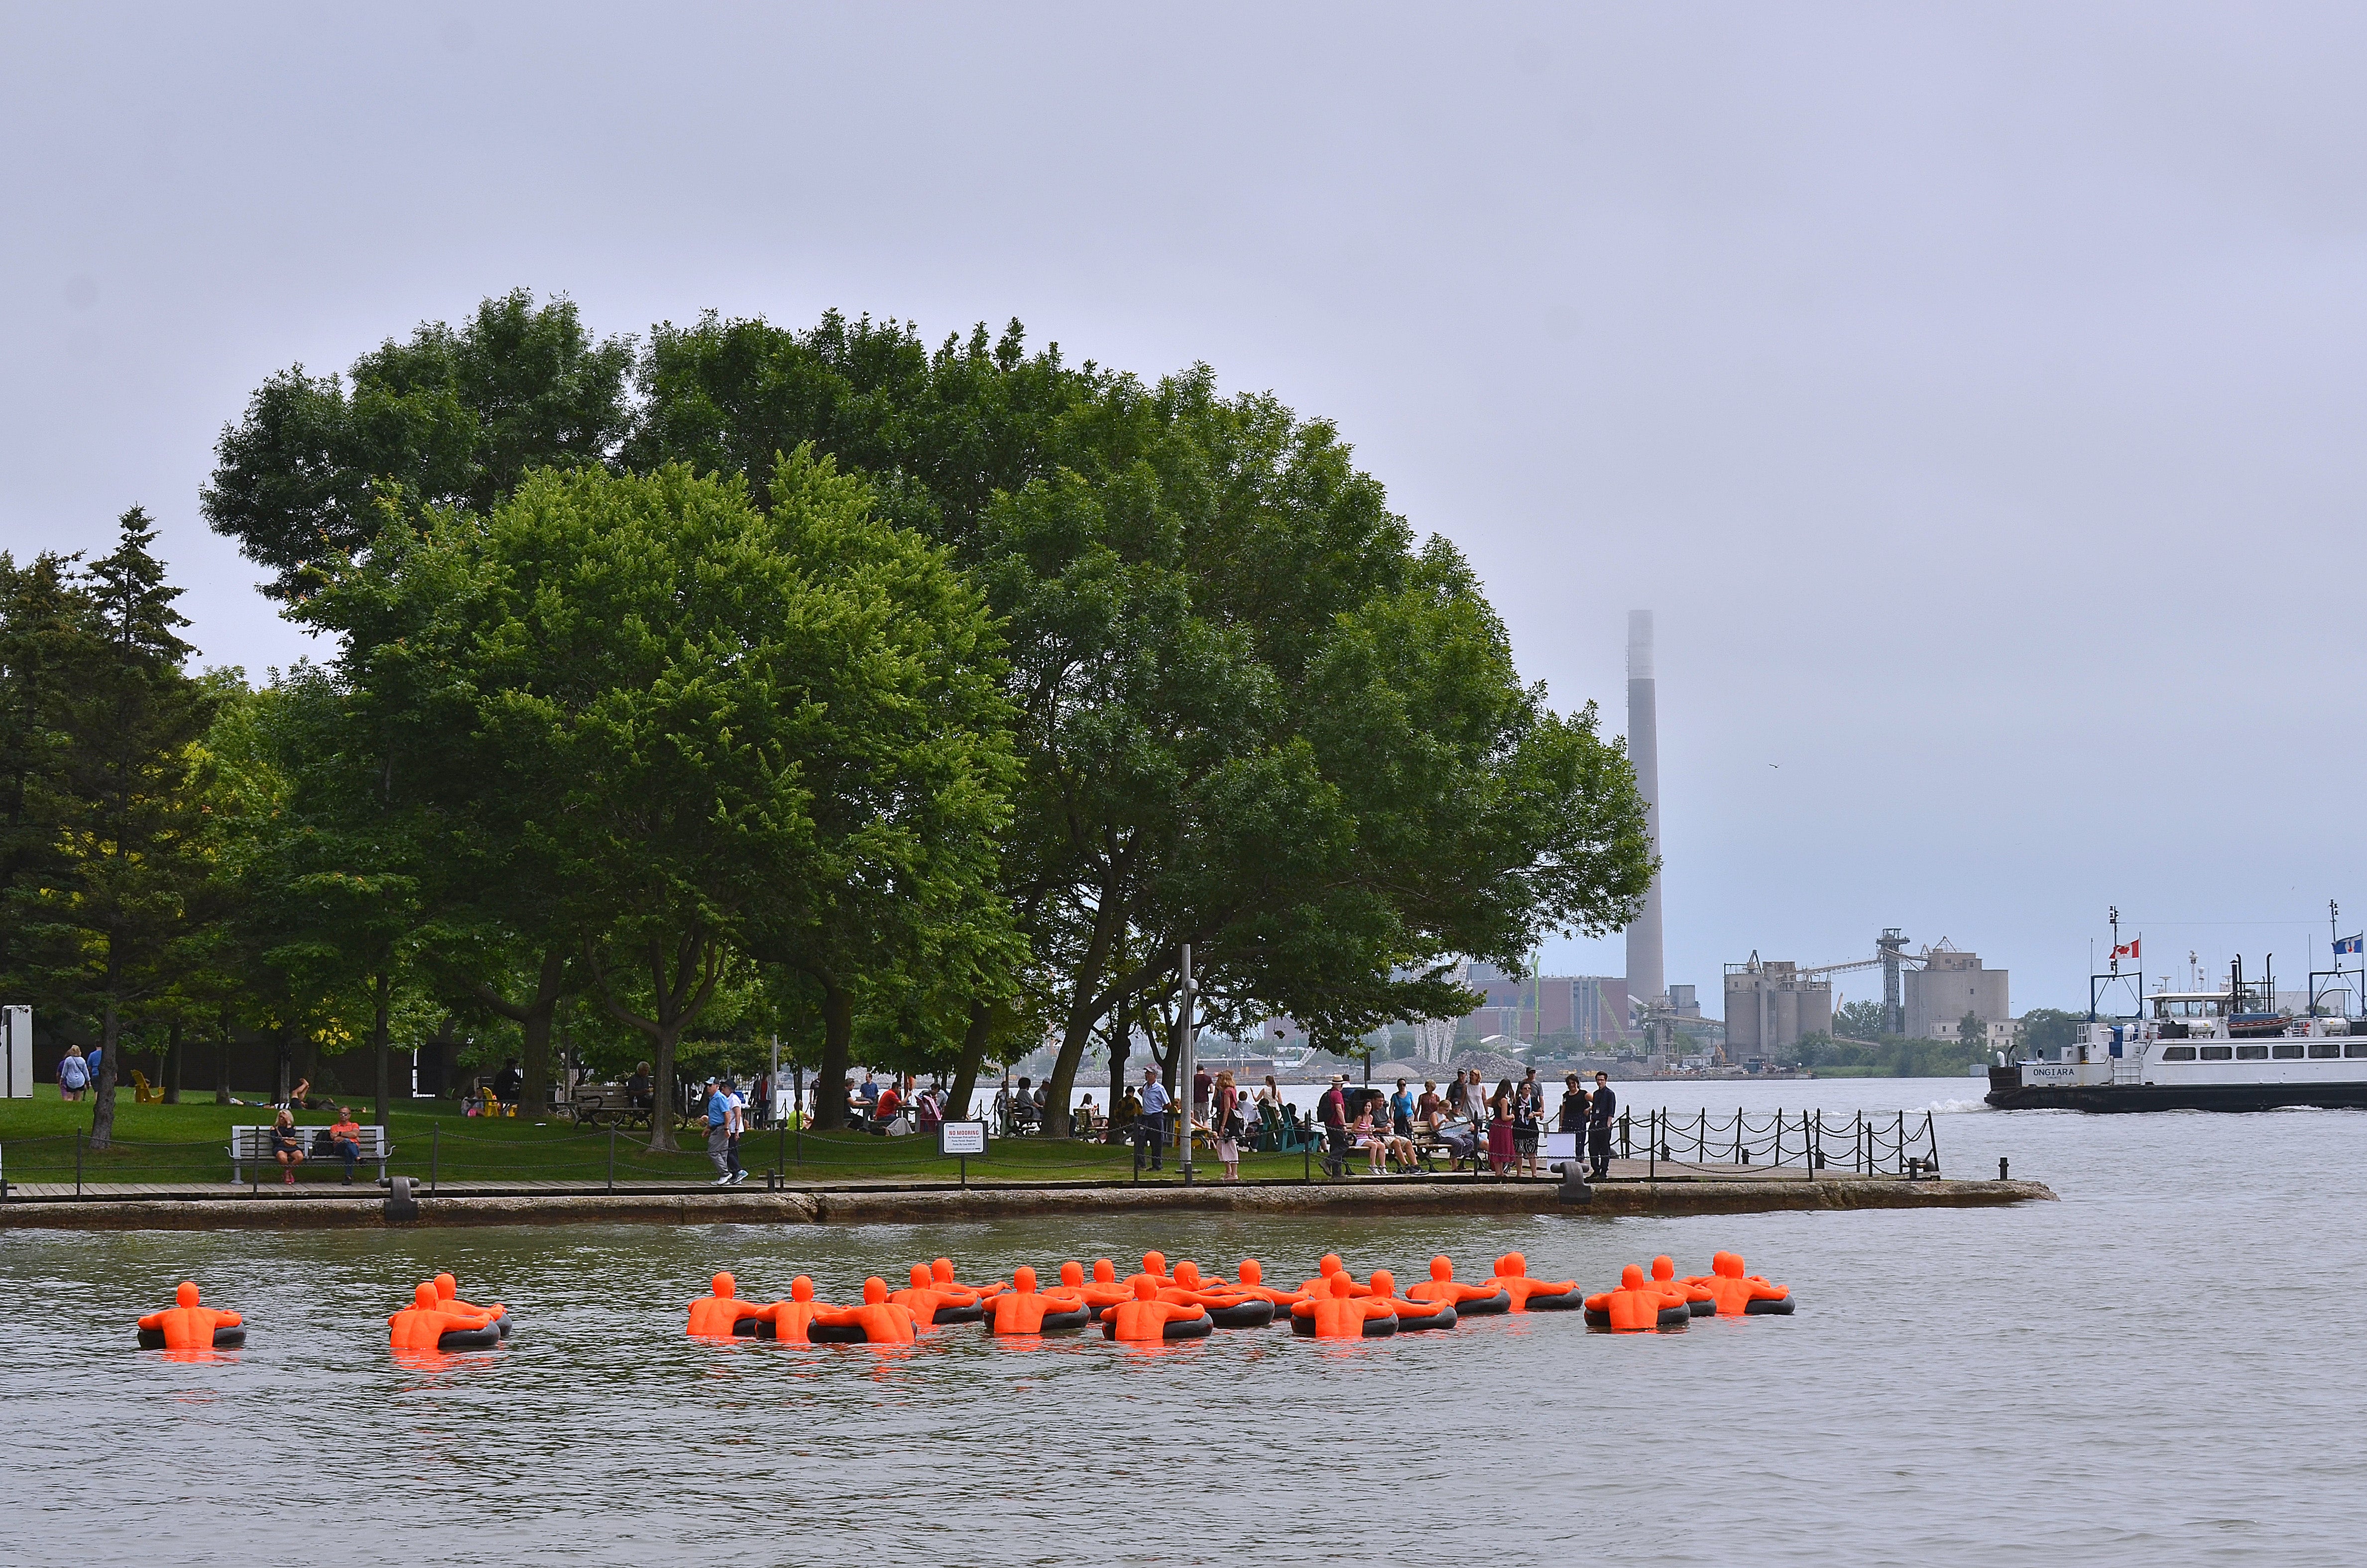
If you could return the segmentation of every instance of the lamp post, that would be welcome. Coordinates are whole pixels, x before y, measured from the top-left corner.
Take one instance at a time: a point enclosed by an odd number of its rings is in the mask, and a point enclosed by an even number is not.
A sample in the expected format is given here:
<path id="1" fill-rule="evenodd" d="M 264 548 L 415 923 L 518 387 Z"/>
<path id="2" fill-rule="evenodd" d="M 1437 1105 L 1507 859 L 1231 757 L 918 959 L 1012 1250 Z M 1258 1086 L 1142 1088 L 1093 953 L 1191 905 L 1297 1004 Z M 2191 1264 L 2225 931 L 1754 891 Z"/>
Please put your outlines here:
<path id="1" fill-rule="evenodd" d="M 1196 1009 L 1191 944 L 1182 946 L 1181 960 L 1183 1010 L 1183 1049 L 1179 1085 L 1182 1107 L 1182 1165 L 1184 1185 L 1188 1187 L 1194 1185 L 1192 1119 L 1195 1106 Z"/>

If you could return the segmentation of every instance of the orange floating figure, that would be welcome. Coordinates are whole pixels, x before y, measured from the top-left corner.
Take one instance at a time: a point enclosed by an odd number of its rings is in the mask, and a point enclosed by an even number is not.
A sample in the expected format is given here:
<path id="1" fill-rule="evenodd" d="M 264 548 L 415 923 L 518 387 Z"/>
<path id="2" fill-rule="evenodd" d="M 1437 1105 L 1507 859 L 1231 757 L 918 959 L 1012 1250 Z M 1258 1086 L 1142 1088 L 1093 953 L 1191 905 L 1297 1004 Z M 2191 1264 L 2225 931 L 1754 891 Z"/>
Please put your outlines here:
<path id="1" fill-rule="evenodd" d="M 984 1320 L 990 1333 L 999 1335 L 1019 1335 L 1083 1329 L 1093 1321 L 1093 1311 L 1079 1296 L 1065 1292 L 1056 1294 L 1038 1291 L 1036 1270 L 1024 1266 L 1014 1270 L 1011 1290 L 998 1293 L 986 1301 Z"/>
<path id="2" fill-rule="evenodd" d="M 793 1279 L 790 1300 L 776 1301 L 733 1322 L 731 1331 L 735 1335 L 798 1344 L 827 1342 L 817 1338 L 814 1331 L 818 1313 L 838 1310 L 815 1299 L 815 1288 L 810 1277 L 800 1274 Z M 862 1337 L 856 1331 L 840 1334 L 840 1342 L 856 1342 Z"/>
<path id="3" fill-rule="evenodd" d="M 191 1351 L 242 1347 L 246 1338 L 242 1317 L 238 1313 L 201 1306 L 199 1289 L 191 1281 L 182 1281 L 176 1288 L 175 1307 L 141 1317 L 137 1324 L 137 1341 L 140 1348 Z"/>
<path id="4" fill-rule="evenodd" d="M 1132 1278 L 1133 1299 L 1103 1310 L 1100 1314 L 1106 1338 L 1126 1342 L 1150 1342 L 1205 1337 L 1214 1330 L 1214 1321 L 1203 1308 L 1158 1300 L 1159 1285 L 1147 1273 Z"/>
<path id="5" fill-rule="evenodd" d="M 1007 1289 L 1005 1285 L 997 1283 L 981 1286 L 968 1286 L 957 1281 L 954 1266 L 948 1258 L 939 1256 L 931 1263 L 932 1283 L 938 1288 L 957 1291 L 968 1291 L 976 1296 L 982 1301 Z"/>
<path id="6" fill-rule="evenodd" d="M 890 1300 L 884 1279 L 873 1276 L 865 1281 L 863 1304 L 850 1308 L 818 1310 L 809 1332 L 815 1343 L 838 1342 L 835 1335 L 825 1337 L 829 1331 L 854 1327 L 863 1341 L 871 1344 L 908 1344 L 915 1342 L 917 1319 L 912 1310 Z"/>
<path id="7" fill-rule="evenodd" d="M 735 1277 L 728 1271 L 712 1276 L 711 1294 L 689 1303 L 686 1333 L 694 1336 L 732 1337 L 738 1320 L 760 1316 L 766 1311 L 761 1305 L 737 1298 Z"/>
<path id="8" fill-rule="evenodd" d="M 1095 1312 L 1132 1299 L 1132 1290 L 1116 1280 L 1114 1267 L 1107 1258 L 1094 1260 L 1092 1280 L 1085 1280 L 1081 1266 L 1072 1260 L 1061 1266 L 1062 1288 L 1076 1294 Z"/>
<path id="9" fill-rule="evenodd" d="M 1263 1285 L 1262 1264 L 1255 1258 L 1244 1258 L 1237 1269 L 1237 1282 L 1226 1288 L 1239 1294 L 1264 1299 L 1274 1306 L 1278 1314 L 1286 1316 L 1288 1309 L 1299 1301 L 1309 1299 L 1306 1291 L 1276 1290 Z"/>
<path id="10" fill-rule="evenodd" d="M 1717 1315 L 1791 1315 L 1795 1307 L 1787 1288 L 1759 1277 L 1747 1275 L 1745 1260 L 1737 1253 L 1720 1251 L 1713 1256 L 1713 1275 L 1693 1278 L 1685 1283 L 1707 1288 L 1715 1302 Z"/>
<path id="11" fill-rule="evenodd" d="M 1459 1321 L 1455 1307 L 1450 1301 L 1421 1301 L 1397 1298 L 1394 1275 L 1387 1269 L 1376 1269 L 1371 1277 L 1369 1300 L 1386 1304 L 1397 1316 L 1399 1332 L 1412 1332 L 1453 1327 Z"/>
<path id="12" fill-rule="evenodd" d="M 1545 1310 L 1568 1310 L 1581 1307 L 1584 1297 L 1574 1280 L 1556 1281 L 1538 1280 L 1527 1276 L 1524 1256 L 1515 1251 L 1497 1259 L 1497 1274 L 1485 1283 L 1503 1290 L 1512 1298 L 1511 1310 L 1516 1312 Z"/>
<path id="13" fill-rule="evenodd" d="M 1624 1267 L 1620 1287 L 1585 1299 L 1584 1305 L 1590 1325 L 1608 1328 L 1614 1332 L 1638 1332 L 1685 1327 L 1693 1315 L 1682 1296 L 1662 1290 L 1648 1279 L 1641 1267 L 1630 1265 Z"/>
<path id="14" fill-rule="evenodd" d="M 431 1280 L 415 1287 L 413 1305 L 389 1316 L 390 1344 L 396 1350 L 422 1351 L 490 1348 L 499 1345 L 500 1335 L 493 1319 L 481 1313 L 451 1311 Z"/>
<path id="15" fill-rule="evenodd" d="M 978 1295 L 972 1290 L 938 1287 L 929 1266 L 915 1264 L 909 1270 L 909 1288 L 893 1292 L 887 1300 L 910 1310 L 923 1326 L 982 1321 L 983 1313 Z"/>
<path id="16" fill-rule="evenodd" d="M 1381 1337 L 1396 1334 L 1399 1326 L 1396 1312 L 1384 1301 L 1353 1295 L 1354 1282 L 1343 1272 L 1330 1275 L 1328 1293 L 1293 1306 L 1291 1325 L 1295 1334 L 1320 1338 Z"/>
<path id="17" fill-rule="evenodd" d="M 1140 1272 L 1128 1278 L 1123 1282 L 1130 1290 L 1137 1280 L 1147 1278 L 1152 1280 L 1156 1289 L 1164 1289 L 1174 1283 L 1168 1271 L 1167 1261 L 1162 1252 L 1152 1250 L 1142 1255 Z"/>
<path id="18" fill-rule="evenodd" d="M 434 1283 L 446 1310 L 466 1312 L 478 1312 L 495 1320 L 499 1333 L 505 1338 L 510 1335 L 512 1325 L 506 1315 L 506 1309 L 499 1302 L 489 1308 L 477 1306 L 457 1298 L 457 1278 L 449 1272 L 441 1272 L 435 1277 Z"/>
<path id="19" fill-rule="evenodd" d="M 1204 1281 L 1195 1264 L 1188 1260 L 1175 1266 L 1172 1285 L 1157 1292 L 1158 1299 L 1175 1304 L 1203 1307 L 1218 1328 L 1263 1327 L 1271 1323 L 1275 1313 L 1274 1302 L 1261 1295 L 1253 1295 L 1234 1289 L 1222 1281 Z"/>
<path id="20" fill-rule="evenodd" d="M 1453 1262 L 1446 1255 L 1435 1256 L 1429 1266 L 1430 1278 L 1408 1290 L 1408 1298 L 1418 1302 L 1444 1301 L 1454 1305 L 1458 1317 L 1505 1313 L 1513 1308 L 1511 1292 L 1493 1283 L 1485 1286 L 1466 1284 L 1455 1280 Z"/>
<path id="21" fill-rule="evenodd" d="M 1693 1316 L 1709 1315 L 1716 1311 L 1714 1294 L 1707 1287 L 1690 1280 L 1680 1280 L 1675 1277 L 1673 1258 L 1662 1254 L 1650 1262 L 1650 1278 L 1655 1287 L 1682 1297 Z"/>

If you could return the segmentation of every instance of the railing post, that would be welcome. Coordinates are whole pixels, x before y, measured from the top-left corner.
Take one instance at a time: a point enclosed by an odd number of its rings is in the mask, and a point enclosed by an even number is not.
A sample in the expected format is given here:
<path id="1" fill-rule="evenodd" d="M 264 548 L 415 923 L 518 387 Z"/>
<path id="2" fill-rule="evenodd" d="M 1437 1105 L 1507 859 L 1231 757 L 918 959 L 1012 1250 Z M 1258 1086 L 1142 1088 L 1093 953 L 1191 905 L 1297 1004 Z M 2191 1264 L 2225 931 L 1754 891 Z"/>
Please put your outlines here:
<path id="1" fill-rule="evenodd" d="M 1852 1174 L 1863 1174 L 1863 1148 L 1864 1140 L 1863 1113 L 1862 1108 L 1853 1114 L 1852 1141 Z"/>
<path id="2" fill-rule="evenodd" d="M 1706 1111 L 1705 1107 L 1698 1113 L 1696 1137 L 1696 1164 L 1706 1164 Z"/>
<path id="3" fill-rule="evenodd" d="M 1632 1145 L 1630 1118 L 1631 1112 L 1623 1109 L 1620 1120 L 1620 1146 L 1622 1157 L 1632 1157 Z"/>
<path id="4" fill-rule="evenodd" d="M 82 1195 L 84 1177 L 83 1138 L 82 1129 L 76 1128 L 75 1132 L 75 1194 L 78 1199 Z"/>
<path id="5" fill-rule="evenodd" d="M 1936 1126 L 1933 1119 L 1934 1113 L 1927 1108 L 1926 1119 L 1927 1155 L 1936 1176 L 1937 1172 L 1937 1164 Z"/>
<path id="6" fill-rule="evenodd" d="M 1738 1108 L 1737 1112 L 1733 1164 L 1738 1166 L 1742 1164 L 1743 1145 L 1743 1129 L 1744 1114 L 1742 1108 Z"/>
<path id="7" fill-rule="evenodd" d="M 1896 1136 L 1900 1174 L 1906 1174 L 1906 1156 L 1904 1151 L 1904 1113 L 1902 1109 L 1897 1115 Z"/>
<path id="8" fill-rule="evenodd" d="M 608 1129 L 607 1170 L 606 1186 L 609 1192 L 614 1192 L 617 1129 L 613 1121 Z"/>
<path id="9" fill-rule="evenodd" d="M 1657 1180 L 1657 1161 L 1659 1146 L 1658 1132 L 1658 1119 L 1659 1113 L 1657 1109 L 1648 1112 L 1648 1136 L 1650 1140 L 1650 1146 L 1647 1153 L 1649 1161 L 1648 1178 L 1656 1184 Z"/>
<path id="10" fill-rule="evenodd" d="M 436 1192 L 438 1174 L 440 1125 L 431 1121 L 431 1162 L 430 1185 L 431 1196 Z"/>

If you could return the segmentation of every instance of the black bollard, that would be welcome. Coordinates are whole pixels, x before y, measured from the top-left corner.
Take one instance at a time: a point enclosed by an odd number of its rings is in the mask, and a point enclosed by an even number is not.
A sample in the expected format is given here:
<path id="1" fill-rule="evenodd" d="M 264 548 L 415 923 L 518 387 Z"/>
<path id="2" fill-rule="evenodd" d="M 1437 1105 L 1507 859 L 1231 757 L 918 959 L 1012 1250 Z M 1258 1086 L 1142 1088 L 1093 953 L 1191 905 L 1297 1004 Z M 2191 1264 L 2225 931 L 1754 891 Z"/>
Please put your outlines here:
<path id="1" fill-rule="evenodd" d="M 1564 1205 L 1578 1206 L 1591 1204 L 1592 1190 L 1585 1179 L 1586 1165 L 1578 1159 L 1561 1163 L 1558 1168 L 1562 1177 L 1562 1182 L 1557 1193 L 1558 1201 Z"/>
<path id="2" fill-rule="evenodd" d="M 384 1219 L 390 1223 L 416 1221 L 419 1217 L 419 1207 L 413 1193 L 412 1178 L 405 1176 L 393 1177 L 384 1202 Z"/>
<path id="3" fill-rule="evenodd" d="M 2009 1162 L 2007 1158 L 2001 1157 L 1999 1163 L 1999 1178 L 2001 1182 L 2009 1179 Z"/>

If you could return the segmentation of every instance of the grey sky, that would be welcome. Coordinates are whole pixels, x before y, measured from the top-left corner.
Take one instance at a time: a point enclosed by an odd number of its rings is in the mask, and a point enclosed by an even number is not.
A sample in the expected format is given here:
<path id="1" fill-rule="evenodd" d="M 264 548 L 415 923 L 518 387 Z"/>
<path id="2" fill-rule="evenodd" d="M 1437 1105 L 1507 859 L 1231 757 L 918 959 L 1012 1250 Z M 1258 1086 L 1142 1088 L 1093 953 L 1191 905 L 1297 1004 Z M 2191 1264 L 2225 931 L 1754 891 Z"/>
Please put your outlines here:
<path id="1" fill-rule="evenodd" d="M 719 310 L 802 324 L 826 306 L 912 318 L 931 335 L 1019 315 L 1036 340 L 1150 374 L 1206 358 L 1224 381 L 1335 418 L 1416 527 L 1455 538 L 1483 572 L 1529 674 L 1621 726 L 1625 610 L 1658 611 L 1670 978 L 1714 990 L 1722 960 L 1859 957 L 1886 923 L 2013 967 L 2015 1006 L 2076 1004 L 2107 902 L 2135 916 L 2151 961 L 2275 950 L 2281 977 L 2323 955 L 2328 896 L 2367 922 L 2360 830 L 2362 420 L 2365 12 L 2314 6 L 1645 6 L 1076 9 L 501 6 L 412 5 L 361 20 L 341 9 L 0 7 L 0 544 L 87 548 L 135 501 L 157 514 L 206 657 L 261 671 L 304 651 L 194 512 L 216 432 L 274 369 L 338 369 L 381 338 L 516 285 L 571 295 L 604 333 Z M 1549 965 L 1618 973 L 1616 942 L 1551 949 Z"/>

